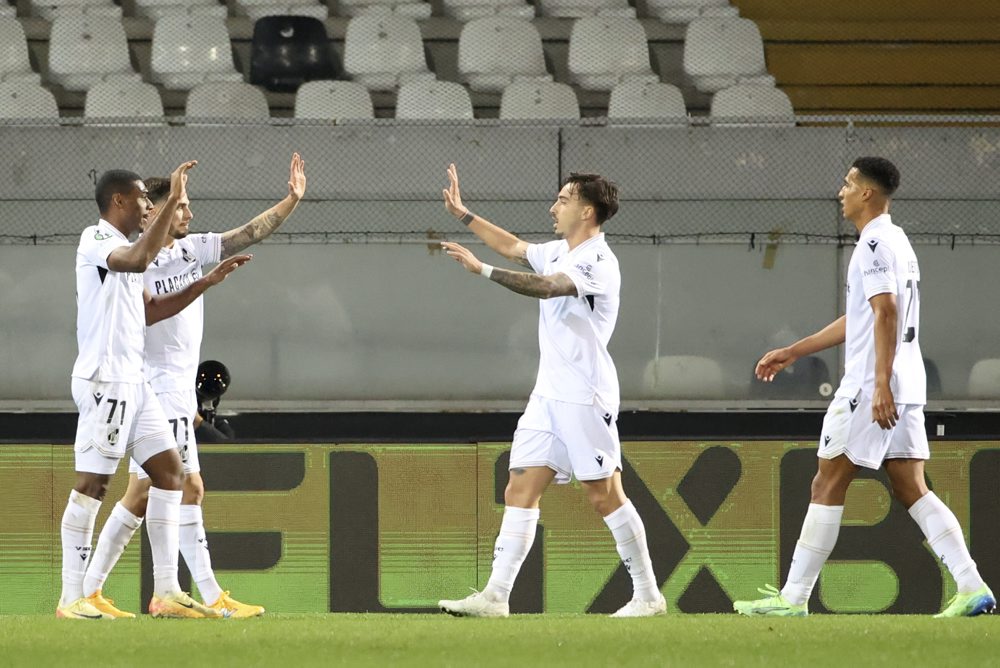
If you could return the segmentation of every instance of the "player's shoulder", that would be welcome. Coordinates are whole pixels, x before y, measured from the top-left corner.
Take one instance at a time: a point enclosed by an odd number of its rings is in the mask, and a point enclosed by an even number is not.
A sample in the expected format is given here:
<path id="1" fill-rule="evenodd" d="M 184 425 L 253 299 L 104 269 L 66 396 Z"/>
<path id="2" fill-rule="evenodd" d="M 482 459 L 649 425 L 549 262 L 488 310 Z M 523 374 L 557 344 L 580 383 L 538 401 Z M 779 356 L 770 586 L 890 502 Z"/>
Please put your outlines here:
<path id="1" fill-rule="evenodd" d="M 605 263 L 608 265 L 617 265 L 618 261 L 617 257 L 606 241 L 603 236 L 593 241 L 581 249 L 581 256 L 594 264 Z"/>

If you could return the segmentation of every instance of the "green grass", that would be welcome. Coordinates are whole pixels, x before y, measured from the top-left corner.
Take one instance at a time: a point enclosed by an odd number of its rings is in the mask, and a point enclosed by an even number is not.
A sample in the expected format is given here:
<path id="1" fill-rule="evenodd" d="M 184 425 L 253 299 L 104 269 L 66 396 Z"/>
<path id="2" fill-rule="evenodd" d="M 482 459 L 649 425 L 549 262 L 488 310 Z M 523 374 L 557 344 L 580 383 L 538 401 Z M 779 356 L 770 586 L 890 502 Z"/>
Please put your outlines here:
<path id="1" fill-rule="evenodd" d="M 970 619 L 938 620 L 923 616 L 892 616 L 816 615 L 803 619 L 752 619 L 728 615 L 671 615 L 653 619 L 621 620 L 593 615 L 520 615 L 505 619 L 455 619 L 443 615 L 343 614 L 273 615 L 257 620 L 192 621 L 140 619 L 109 622 L 62 621 L 50 616 L 0 616 L 0 666 L 261 666 L 292 668 L 311 666 L 742 666 L 792 665 L 845 667 L 995 665 L 1000 647 L 1000 617 L 986 616 Z"/>

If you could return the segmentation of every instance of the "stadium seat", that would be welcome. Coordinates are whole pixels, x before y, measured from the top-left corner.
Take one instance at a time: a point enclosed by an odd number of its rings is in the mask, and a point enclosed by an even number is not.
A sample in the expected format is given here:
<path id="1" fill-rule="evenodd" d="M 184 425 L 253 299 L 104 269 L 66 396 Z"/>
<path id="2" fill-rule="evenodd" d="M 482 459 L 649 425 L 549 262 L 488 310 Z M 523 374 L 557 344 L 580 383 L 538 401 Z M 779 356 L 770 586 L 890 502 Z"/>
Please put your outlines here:
<path id="1" fill-rule="evenodd" d="M 40 77 L 38 73 L 34 72 L 31 68 L 28 52 L 26 37 L 20 22 L 14 17 L 0 17 L 0 82 L 13 81 L 24 81 L 32 83 L 40 83 Z"/>
<path id="2" fill-rule="evenodd" d="M 580 118 L 579 104 L 573 89 L 567 84 L 551 82 L 514 82 L 505 88 L 501 98 L 500 119 L 575 120 Z"/>
<path id="3" fill-rule="evenodd" d="M 738 126 L 770 126 L 793 127 L 795 123 L 794 111 L 790 101 L 786 94 L 777 88 L 755 85 L 738 85 L 716 92 L 711 100 L 710 116 L 712 125 L 733 127 Z"/>
<path id="4" fill-rule="evenodd" d="M 829 399 L 833 390 L 829 368 L 823 359 L 815 356 L 807 356 L 799 359 L 793 364 L 774 376 L 773 382 L 765 383 L 761 382 L 752 377 L 750 388 L 752 397 L 760 399 L 777 399 L 812 400 Z"/>
<path id="5" fill-rule="evenodd" d="M 269 90 L 293 92 L 305 81 L 335 79 L 339 73 L 332 56 L 330 42 L 323 22 L 315 18 L 303 16 L 266 16 L 255 21 L 251 47 L 250 83 L 263 86 Z"/>
<path id="6" fill-rule="evenodd" d="M 650 66 L 649 49 L 644 29 L 637 19 L 621 17 L 587 17 L 578 19 L 574 22 L 570 37 L 568 65 L 572 81 L 584 89 L 608 91 L 624 80 L 659 81 Z"/>
<path id="7" fill-rule="evenodd" d="M 463 80 L 475 91 L 500 92 L 509 84 L 516 80 L 552 81 L 552 77 L 546 70 L 541 37 L 534 25 L 528 20 L 502 16 L 473 19 L 464 25 L 460 34 L 458 49 L 458 69 Z"/>
<path id="8" fill-rule="evenodd" d="M 724 397 L 725 386 L 723 373 L 719 363 L 710 358 L 698 356 L 661 356 L 653 359 L 646 365 L 643 375 L 643 390 L 647 397 L 666 399 L 720 399 Z"/>
<path id="9" fill-rule="evenodd" d="M 637 80 L 631 80 L 616 85 L 611 92 L 608 110 L 608 120 L 635 119 L 655 119 L 660 122 L 670 122 L 687 125 L 688 117 L 682 93 L 677 87 L 670 84 Z"/>
<path id="10" fill-rule="evenodd" d="M 666 23 L 681 23 L 685 24 L 697 18 L 717 18 L 739 16 L 739 9 L 733 6 L 726 0 L 646 0 L 647 4 L 648 14 Z"/>
<path id="11" fill-rule="evenodd" d="M 345 40 L 344 60 L 345 72 L 371 90 L 391 90 L 411 80 L 434 79 L 434 74 L 428 71 L 420 30 L 413 19 L 396 15 L 365 15 L 355 16 L 348 23 Z"/>
<path id="12" fill-rule="evenodd" d="M 267 99 L 262 91 L 256 87 L 242 82 L 206 82 L 196 86 L 189 92 L 186 104 L 186 116 L 190 119 L 232 119 L 255 120 L 268 119 L 270 115 Z"/>
<path id="13" fill-rule="evenodd" d="M 68 90 L 85 92 L 91 85 L 105 80 L 120 79 L 139 81 L 140 75 L 133 70 L 130 59 L 126 34 L 120 18 L 86 15 L 59 14 L 52 23 L 49 45 L 49 80 Z"/>
<path id="14" fill-rule="evenodd" d="M 14 6 L 7 4 L 0 4 L 0 18 L 12 18 L 16 17 L 17 10 Z"/>
<path id="15" fill-rule="evenodd" d="M 195 16 L 184 14 L 168 14 L 156 21 L 152 40 L 151 81 L 169 89 L 187 90 L 205 81 L 219 81 L 240 82 L 243 78 L 234 68 L 229 34 L 224 19 L 212 16 Z"/>
<path id="16" fill-rule="evenodd" d="M 120 19 L 122 15 L 121 7 L 113 4 L 112 0 L 30 0 L 31 12 L 33 16 L 52 22 L 58 14 L 86 14 L 98 16 L 115 16 Z"/>
<path id="17" fill-rule="evenodd" d="M 432 11 L 431 3 L 420 0 L 338 0 L 338 5 L 341 15 L 352 17 L 368 14 L 378 14 L 383 15 L 392 14 L 417 20 L 423 20 L 431 17 Z"/>
<path id="18" fill-rule="evenodd" d="M 763 42 L 756 24 L 751 20 L 735 17 L 711 19 L 704 18 L 691 21 L 687 26 L 684 44 L 683 66 L 686 73 L 701 92 L 712 93 L 741 83 L 768 86 L 774 86 L 774 78 L 766 73 Z"/>
<path id="19" fill-rule="evenodd" d="M 535 7 L 526 3 L 522 0 L 443 0 L 443 6 L 445 15 L 460 21 L 466 22 L 481 18 L 497 16 L 526 19 L 532 19 L 535 15 Z"/>
<path id="20" fill-rule="evenodd" d="M 396 110 L 396 119 L 418 120 L 469 120 L 474 118 L 472 104 L 468 91 L 461 84 L 445 81 L 413 81 L 401 85 L 398 91 Z"/>
<path id="21" fill-rule="evenodd" d="M 294 16 L 309 17 L 323 22 L 328 18 L 329 10 L 327 6 L 318 2 L 318 0 L 236 0 L 236 14 L 244 15 L 255 21 L 267 16 Z"/>
<path id="22" fill-rule="evenodd" d="M 136 15 L 153 20 L 169 14 L 189 14 L 193 16 L 215 16 L 224 19 L 228 14 L 228 9 L 225 4 L 221 4 L 216 0 L 134 0 Z"/>
<path id="23" fill-rule="evenodd" d="M 154 85 L 139 81 L 110 80 L 95 84 L 87 92 L 84 113 L 86 119 L 113 119 L 117 121 L 128 121 L 132 124 L 149 125 L 159 125 L 163 123 L 164 109 L 158 90 Z"/>
<path id="24" fill-rule="evenodd" d="M 28 81 L 12 81 L 0 83 L 0 118 L 9 119 L 59 119 L 58 107 L 55 98 L 51 92 L 39 84 Z"/>
<path id="25" fill-rule="evenodd" d="M 370 95 L 366 87 L 356 82 L 344 81 L 313 81 L 304 84 L 297 90 L 295 102 L 295 118 L 304 119 L 338 120 L 347 119 L 374 119 L 374 111 Z"/>
<path id="26" fill-rule="evenodd" d="M 971 398 L 994 399 L 1000 397 L 1000 358 L 980 359 L 974 364 L 969 376 L 968 393 Z"/>
<path id="27" fill-rule="evenodd" d="M 538 0 L 540 7 L 540 13 L 544 16 L 558 18 L 576 18 L 598 16 L 636 18 L 635 8 L 629 5 L 628 0 Z"/>

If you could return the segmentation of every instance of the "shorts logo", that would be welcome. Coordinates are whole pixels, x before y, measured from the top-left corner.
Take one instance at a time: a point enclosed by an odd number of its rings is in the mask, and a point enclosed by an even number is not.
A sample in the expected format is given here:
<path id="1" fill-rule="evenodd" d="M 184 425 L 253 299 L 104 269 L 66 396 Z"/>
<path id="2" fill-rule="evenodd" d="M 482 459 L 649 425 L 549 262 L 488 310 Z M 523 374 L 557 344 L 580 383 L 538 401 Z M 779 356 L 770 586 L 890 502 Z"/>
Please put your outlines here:
<path id="1" fill-rule="evenodd" d="M 606 424 L 606 425 L 610 426 L 612 419 L 613 416 L 609 413 L 605 414 L 602 418 Z"/>
<path id="2" fill-rule="evenodd" d="M 603 462 L 604 460 L 603 455 L 600 455 L 595 457 L 595 459 L 600 467 L 603 467 Z"/>
<path id="3" fill-rule="evenodd" d="M 823 438 L 824 442 L 824 446 L 828 446 L 831 440 L 831 436 L 828 435 Z"/>

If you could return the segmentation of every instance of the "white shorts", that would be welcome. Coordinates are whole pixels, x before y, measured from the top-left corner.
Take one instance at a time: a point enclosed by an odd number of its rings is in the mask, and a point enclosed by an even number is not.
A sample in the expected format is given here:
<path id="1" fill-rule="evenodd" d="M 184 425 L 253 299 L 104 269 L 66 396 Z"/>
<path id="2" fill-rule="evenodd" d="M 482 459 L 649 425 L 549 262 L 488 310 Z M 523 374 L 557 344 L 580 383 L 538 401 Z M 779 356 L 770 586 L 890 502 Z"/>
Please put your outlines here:
<path id="1" fill-rule="evenodd" d="M 197 410 L 197 399 L 195 390 L 193 389 L 181 391 L 161 392 L 156 395 L 164 412 L 169 427 L 176 441 L 178 450 L 182 460 L 184 475 L 201 471 L 198 455 L 193 418 Z M 148 474 L 144 471 L 133 457 L 129 465 L 129 472 L 137 474 L 139 479 L 148 478 Z"/>
<path id="2" fill-rule="evenodd" d="M 617 415 L 605 412 L 596 406 L 570 403 L 550 399 L 532 394 L 524 413 L 519 420 L 513 439 L 509 468 L 548 467 L 556 472 L 556 483 L 567 484 L 573 476 L 581 482 L 608 478 L 621 468 L 621 448 L 617 427 Z"/>
<path id="3" fill-rule="evenodd" d="M 831 459 L 843 454 L 858 466 L 878 470 L 885 459 L 929 459 L 930 455 L 925 429 L 923 405 L 896 405 L 899 418 L 895 427 L 886 431 L 872 420 L 871 399 L 860 394 L 853 399 L 837 396 L 830 405 L 824 419 L 818 454 L 820 458 Z"/>
<path id="4" fill-rule="evenodd" d="M 176 443 L 168 431 L 163 411 L 148 383 L 111 383 L 72 378 L 71 391 L 79 413 L 74 449 L 76 471 L 110 475 L 116 471 L 119 461 L 128 453 L 137 461 L 142 462 L 159 453 L 176 447 Z"/>

